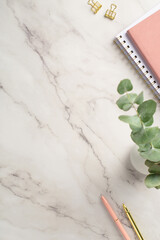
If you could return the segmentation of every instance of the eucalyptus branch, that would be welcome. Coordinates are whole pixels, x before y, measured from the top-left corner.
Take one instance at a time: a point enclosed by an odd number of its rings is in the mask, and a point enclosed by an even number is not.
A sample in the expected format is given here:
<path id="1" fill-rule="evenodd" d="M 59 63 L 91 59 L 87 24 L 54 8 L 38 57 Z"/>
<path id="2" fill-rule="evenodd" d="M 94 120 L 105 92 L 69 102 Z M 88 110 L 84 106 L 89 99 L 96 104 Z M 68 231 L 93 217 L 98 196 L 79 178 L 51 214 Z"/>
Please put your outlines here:
<path id="1" fill-rule="evenodd" d="M 133 88 L 131 81 L 128 79 L 123 79 L 119 84 L 117 88 L 118 93 L 122 96 L 116 102 L 119 108 L 124 111 L 129 111 L 132 107 L 136 113 L 134 116 L 124 115 L 119 116 L 119 119 L 124 122 L 128 123 L 131 129 L 131 137 L 135 144 L 139 146 L 138 150 L 141 156 L 145 159 L 147 159 L 145 163 L 148 167 L 149 175 L 145 178 L 145 183 L 147 187 L 153 187 L 160 188 L 160 127 L 151 127 L 153 123 L 153 116 L 156 110 L 156 101 L 149 99 L 151 100 L 144 101 L 143 92 L 137 95 L 136 93 L 129 93 Z"/>

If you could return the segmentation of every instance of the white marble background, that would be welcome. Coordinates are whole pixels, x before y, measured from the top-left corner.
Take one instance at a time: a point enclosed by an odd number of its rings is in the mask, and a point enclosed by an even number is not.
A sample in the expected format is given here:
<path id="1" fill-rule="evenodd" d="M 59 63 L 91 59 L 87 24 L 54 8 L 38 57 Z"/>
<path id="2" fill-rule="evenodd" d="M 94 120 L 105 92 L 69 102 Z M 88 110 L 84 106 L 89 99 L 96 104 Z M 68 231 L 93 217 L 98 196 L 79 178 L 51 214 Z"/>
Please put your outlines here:
<path id="1" fill-rule="evenodd" d="M 160 240 L 160 223 L 160 190 L 148 190 L 143 183 L 144 177 L 136 173 L 129 164 L 129 153 L 133 144 L 129 138 L 130 131 L 128 126 L 118 120 L 118 116 L 123 113 L 115 105 L 118 95 L 115 90 L 120 79 L 129 78 L 133 81 L 136 91 L 144 90 L 146 98 L 153 95 L 117 47 L 113 43 L 114 36 L 155 5 L 159 0 L 114 0 L 118 6 L 116 19 L 112 21 L 103 17 L 106 9 L 111 4 L 111 0 L 101 0 L 103 7 L 96 15 L 92 14 L 86 0 L 0 0 L 0 7 L 0 240 L 70 240 L 74 239 L 99 240 L 118 240 L 122 238 L 100 201 L 99 196 L 101 192 L 107 197 L 123 223 L 132 239 L 137 239 L 132 230 L 122 210 L 122 205 L 124 201 L 133 214 L 146 240 Z M 159 105 L 156 117 L 156 123 L 159 123 Z"/>

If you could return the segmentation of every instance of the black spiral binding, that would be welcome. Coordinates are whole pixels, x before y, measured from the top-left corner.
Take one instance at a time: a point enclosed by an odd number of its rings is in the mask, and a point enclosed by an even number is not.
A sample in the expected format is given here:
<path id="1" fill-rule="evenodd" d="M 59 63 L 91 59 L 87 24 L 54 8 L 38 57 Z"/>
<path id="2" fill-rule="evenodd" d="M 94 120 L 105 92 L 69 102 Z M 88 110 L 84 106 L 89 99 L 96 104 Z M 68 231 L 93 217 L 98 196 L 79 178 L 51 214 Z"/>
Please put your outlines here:
<path id="1" fill-rule="evenodd" d="M 115 42 L 119 47 L 121 50 L 127 57 L 131 63 L 135 68 L 136 70 L 145 81 L 152 91 L 156 96 L 158 99 L 159 101 L 160 99 L 160 92 L 157 90 L 160 90 L 160 86 L 158 84 L 154 79 L 151 73 L 150 72 L 137 56 L 133 49 L 131 49 L 131 47 L 127 42 L 126 40 L 123 40 L 123 36 L 121 35 L 120 35 L 114 39 Z"/>

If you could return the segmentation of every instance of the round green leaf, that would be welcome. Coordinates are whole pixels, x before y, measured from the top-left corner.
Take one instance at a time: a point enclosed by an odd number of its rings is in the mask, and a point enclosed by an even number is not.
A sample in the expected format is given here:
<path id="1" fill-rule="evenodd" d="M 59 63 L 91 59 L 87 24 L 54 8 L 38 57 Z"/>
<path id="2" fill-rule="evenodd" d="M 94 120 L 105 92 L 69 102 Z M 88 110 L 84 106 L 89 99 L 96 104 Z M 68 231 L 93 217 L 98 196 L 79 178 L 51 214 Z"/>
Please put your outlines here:
<path id="1" fill-rule="evenodd" d="M 159 129 L 158 127 L 154 127 L 150 128 L 144 128 L 146 129 L 142 128 L 140 131 L 136 132 L 132 132 L 131 135 L 131 137 L 134 142 L 139 145 L 141 144 L 145 144 L 150 143 L 153 138 L 154 138 L 157 133 L 158 133 Z"/>
<path id="2" fill-rule="evenodd" d="M 121 81 L 120 80 L 119 86 L 118 84 L 117 90 L 119 94 L 124 94 L 124 93 L 132 90 L 133 88 L 131 81 L 129 79 L 125 79 Z"/>
<path id="3" fill-rule="evenodd" d="M 139 144 L 139 149 L 138 150 L 139 152 L 143 152 L 147 151 L 151 149 L 151 144 L 147 143 L 148 144 Z"/>
<path id="4" fill-rule="evenodd" d="M 153 139 L 152 142 L 153 147 L 154 145 L 154 148 L 156 148 L 160 149 L 160 128 L 159 131 Z"/>
<path id="5" fill-rule="evenodd" d="M 135 103 L 139 105 L 140 104 L 142 103 L 144 99 L 143 94 L 143 92 L 142 92 L 136 97 L 135 102 Z"/>
<path id="6" fill-rule="evenodd" d="M 137 96 L 137 94 L 135 93 L 127 93 L 126 96 L 128 97 L 128 101 L 132 104 L 133 104 Z"/>
<path id="7" fill-rule="evenodd" d="M 127 111 L 132 107 L 132 103 L 133 104 L 135 99 L 137 95 L 138 94 L 130 93 L 132 94 L 127 94 L 119 98 L 116 103 L 120 109 L 125 110 L 123 111 Z"/>
<path id="8" fill-rule="evenodd" d="M 122 115 L 118 117 L 120 118 L 119 119 L 124 122 L 129 123 L 130 127 L 133 131 L 139 131 L 142 127 L 142 125 L 140 119 L 137 115 L 133 116 Z"/>
<path id="9" fill-rule="evenodd" d="M 142 157 L 147 159 L 153 162 L 159 162 L 160 160 L 160 149 L 151 149 L 145 152 L 140 152 L 140 154 Z"/>
<path id="10" fill-rule="evenodd" d="M 116 103 L 120 109 L 121 109 L 125 111 L 129 110 L 132 106 L 132 105 L 129 101 L 127 96 L 126 95 L 121 97 L 117 100 L 117 102 Z"/>
<path id="11" fill-rule="evenodd" d="M 156 187 L 160 186 L 160 175 L 158 174 L 149 174 L 145 179 L 145 183 L 148 188 Z"/>
<path id="12" fill-rule="evenodd" d="M 148 171 L 151 173 L 153 173 L 160 174 L 160 165 L 156 164 L 153 164 L 153 165 L 149 167 Z"/>
<path id="13" fill-rule="evenodd" d="M 125 111 L 128 111 L 132 106 L 132 104 L 128 103 L 129 104 L 125 104 L 123 107 L 124 112 Z"/>
<path id="14" fill-rule="evenodd" d="M 152 100 L 147 100 L 140 104 L 137 110 L 140 116 L 142 121 L 144 122 L 148 122 L 152 117 L 156 110 L 156 102 Z"/>
<path id="15" fill-rule="evenodd" d="M 148 160 L 147 161 L 146 159 L 145 164 L 147 167 L 151 167 L 154 163 Z"/>
<path id="16" fill-rule="evenodd" d="M 147 126 L 147 127 L 152 125 L 154 120 L 152 116 L 149 121 L 145 122 L 144 125 Z"/>

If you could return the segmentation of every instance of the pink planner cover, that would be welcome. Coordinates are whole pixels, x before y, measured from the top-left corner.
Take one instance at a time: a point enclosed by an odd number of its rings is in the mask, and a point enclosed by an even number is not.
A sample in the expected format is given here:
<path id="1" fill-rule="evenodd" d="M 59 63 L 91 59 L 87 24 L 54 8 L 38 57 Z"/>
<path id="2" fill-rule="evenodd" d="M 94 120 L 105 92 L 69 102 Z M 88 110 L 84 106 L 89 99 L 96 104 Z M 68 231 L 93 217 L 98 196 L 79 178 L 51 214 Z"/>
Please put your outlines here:
<path id="1" fill-rule="evenodd" d="M 136 47 L 152 71 L 158 81 L 160 82 L 160 10 L 159 10 L 153 14 L 142 21 L 133 27 L 128 30 L 127 33 L 128 36 Z"/>

